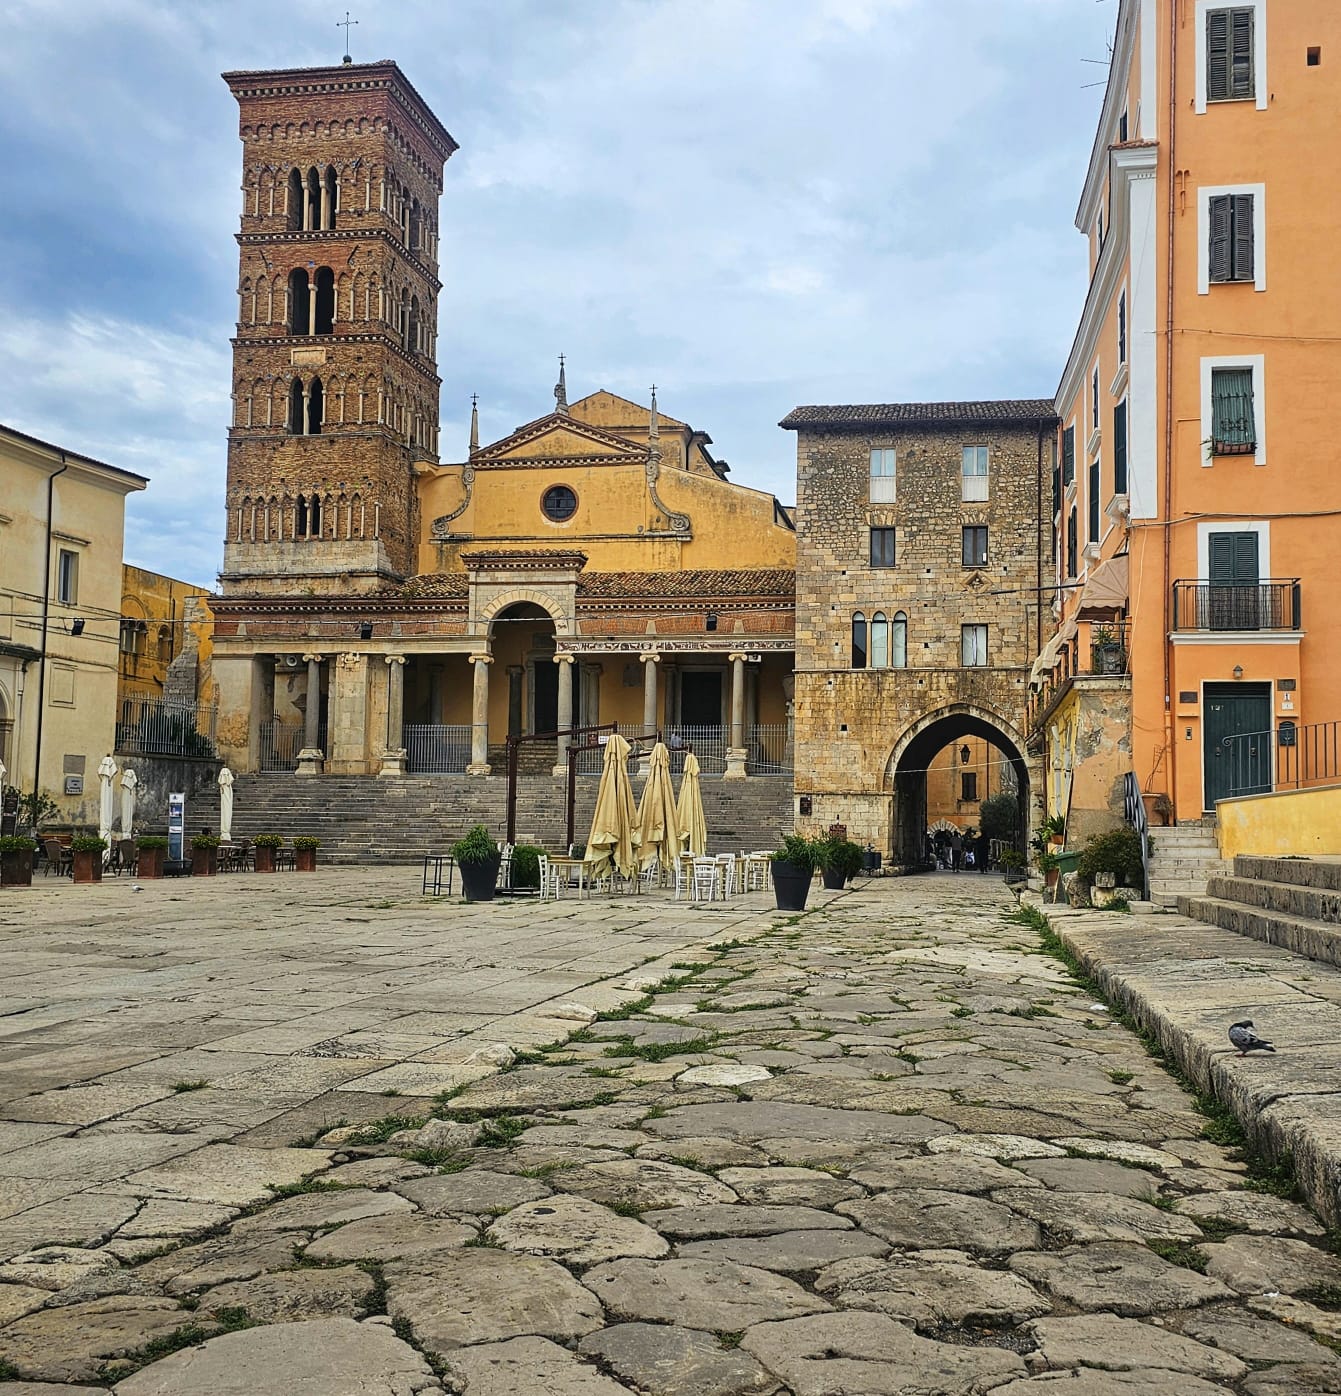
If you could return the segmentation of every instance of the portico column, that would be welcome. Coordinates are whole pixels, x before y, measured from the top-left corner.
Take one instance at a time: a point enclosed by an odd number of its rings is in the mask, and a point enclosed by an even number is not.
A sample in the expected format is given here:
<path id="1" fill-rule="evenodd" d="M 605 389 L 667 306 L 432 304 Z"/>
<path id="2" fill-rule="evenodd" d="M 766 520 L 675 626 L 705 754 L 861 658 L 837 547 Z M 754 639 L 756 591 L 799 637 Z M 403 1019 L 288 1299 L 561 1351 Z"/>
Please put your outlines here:
<path id="1" fill-rule="evenodd" d="M 302 776 L 319 775 L 323 767 L 323 752 L 320 746 L 320 698 L 322 657 L 316 654 L 305 654 L 303 658 L 307 664 L 307 692 L 306 696 L 304 745 L 299 754 L 296 774 Z"/>
<path id="2" fill-rule="evenodd" d="M 640 655 L 643 666 L 644 703 L 643 710 L 643 731 L 645 735 L 650 734 L 659 728 L 657 717 L 658 682 L 658 665 L 661 657 L 656 652 Z M 645 778 L 650 771 L 650 749 L 644 749 L 639 758 L 638 774 Z"/>
<path id="3" fill-rule="evenodd" d="M 556 761 L 552 773 L 556 776 L 567 776 L 570 757 L 571 736 L 567 734 L 573 726 L 573 679 L 575 655 L 559 653 L 553 657 L 558 667 L 557 726 L 559 733 L 557 741 Z"/>
<path id="4" fill-rule="evenodd" d="M 476 653 L 469 656 L 474 667 L 473 684 L 472 733 L 471 761 L 467 768 L 467 774 L 474 776 L 488 776 L 492 770 L 488 762 L 488 709 L 489 687 L 488 666 L 493 662 L 490 654 Z"/>
<path id="5" fill-rule="evenodd" d="M 730 657 L 732 668 L 730 744 L 727 751 L 724 779 L 743 779 L 747 776 L 744 740 L 744 670 L 746 655 L 739 653 L 732 653 Z"/>
<path id="6" fill-rule="evenodd" d="M 403 776 L 406 772 L 407 753 L 404 747 L 404 676 L 405 656 L 388 655 L 383 657 L 388 668 L 387 729 L 386 749 L 383 754 L 379 777 Z"/>

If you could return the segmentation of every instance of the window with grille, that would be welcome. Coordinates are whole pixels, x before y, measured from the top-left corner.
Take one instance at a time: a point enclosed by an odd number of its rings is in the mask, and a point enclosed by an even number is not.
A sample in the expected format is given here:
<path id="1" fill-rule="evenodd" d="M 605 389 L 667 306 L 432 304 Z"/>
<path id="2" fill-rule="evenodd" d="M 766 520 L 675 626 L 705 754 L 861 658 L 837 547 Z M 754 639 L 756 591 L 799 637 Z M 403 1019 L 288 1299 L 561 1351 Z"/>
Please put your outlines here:
<path id="1" fill-rule="evenodd" d="M 1127 404 L 1125 400 L 1114 407 L 1113 449 L 1114 453 L 1114 492 L 1118 494 L 1126 494 L 1128 489 L 1127 428 Z"/>
<path id="2" fill-rule="evenodd" d="M 896 479 L 896 451 L 891 448 L 873 448 L 870 454 L 870 488 L 869 499 L 871 503 L 891 503 L 895 501 Z"/>
<path id="3" fill-rule="evenodd" d="M 974 802 L 978 801 L 977 772 L 961 772 L 960 802 Z"/>
<path id="4" fill-rule="evenodd" d="M 962 565 L 968 567 L 984 567 L 987 563 L 988 539 L 988 530 L 986 526 L 964 526 L 962 530 Z"/>
<path id="5" fill-rule="evenodd" d="M 871 527 L 870 532 L 870 566 L 874 568 L 894 568 L 896 555 L 895 542 L 896 530 L 892 527 Z"/>
<path id="6" fill-rule="evenodd" d="M 1212 450 L 1216 455 L 1250 454 L 1255 452 L 1257 444 L 1252 371 L 1250 367 L 1213 369 L 1211 384 L 1212 412 Z"/>
<path id="7" fill-rule="evenodd" d="M 1212 284 L 1255 280 L 1254 215 L 1254 196 L 1250 194 L 1212 195 L 1209 200 L 1209 279 Z"/>
<path id="8" fill-rule="evenodd" d="M 961 625 L 961 663 L 963 667 L 982 667 L 988 665 L 988 627 L 984 624 Z"/>
<path id="9" fill-rule="evenodd" d="M 985 446 L 965 446 L 962 452 L 962 501 L 967 502 L 983 502 L 989 499 L 988 471 L 989 465 L 989 448 Z"/>
<path id="10" fill-rule="evenodd" d="M 1208 102 L 1250 99 L 1256 97 L 1255 50 L 1255 13 L 1252 7 L 1234 7 L 1210 10 L 1206 16 L 1206 95 Z"/>

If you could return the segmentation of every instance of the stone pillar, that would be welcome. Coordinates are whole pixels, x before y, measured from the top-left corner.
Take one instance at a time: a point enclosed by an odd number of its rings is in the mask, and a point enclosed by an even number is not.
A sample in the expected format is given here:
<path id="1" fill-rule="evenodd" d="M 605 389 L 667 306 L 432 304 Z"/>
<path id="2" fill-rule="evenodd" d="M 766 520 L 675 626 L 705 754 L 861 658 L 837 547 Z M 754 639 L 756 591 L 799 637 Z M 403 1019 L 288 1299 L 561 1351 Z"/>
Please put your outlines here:
<path id="1" fill-rule="evenodd" d="M 657 709 L 658 703 L 658 666 L 660 662 L 660 655 L 656 653 L 648 653 L 640 656 L 643 667 L 644 702 L 643 707 L 643 734 L 650 734 L 659 728 Z M 639 758 L 638 774 L 645 779 L 650 771 L 650 748 L 643 751 Z"/>
<path id="2" fill-rule="evenodd" d="M 324 176 L 321 181 L 320 204 L 320 229 L 328 229 L 332 227 L 330 189 Z"/>
<path id="3" fill-rule="evenodd" d="M 407 753 L 404 744 L 404 675 L 405 657 L 400 655 L 388 655 L 383 657 L 388 671 L 388 696 L 386 748 L 382 757 L 379 777 L 392 777 L 403 776 L 406 772 Z"/>
<path id="4" fill-rule="evenodd" d="M 308 315 L 308 336 L 315 336 L 316 328 L 317 286 L 314 272 L 309 288 Z"/>
<path id="5" fill-rule="evenodd" d="M 320 744 L 319 721 L 320 717 L 321 655 L 306 653 L 303 657 L 307 664 L 307 686 L 304 717 L 305 721 L 304 745 L 298 756 L 297 774 L 302 777 L 322 774 L 324 756 Z"/>
<path id="6" fill-rule="evenodd" d="M 567 734 L 574 725 L 574 674 L 575 656 L 568 654 L 555 654 L 554 661 L 558 666 L 557 728 L 560 734 L 557 741 L 556 760 L 552 775 L 566 777 L 570 758 L 571 736 Z"/>
<path id="7" fill-rule="evenodd" d="M 475 653 L 470 655 L 470 661 L 474 666 L 473 687 L 471 760 L 466 773 L 473 776 L 488 776 L 492 770 L 488 762 L 488 708 L 489 686 L 488 667 L 493 661 L 488 653 Z"/>
<path id="8" fill-rule="evenodd" d="M 744 744 L 744 669 L 746 657 L 741 653 L 734 653 L 729 656 L 732 665 L 730 742 L 726 755 L 726 767 L 723 779 L 743 779 L 747 777 L 746 762 L 747 753 Z"/>
<path id="9" fill-rule="evenodd" d="M 368 685 L 368 657 L 365 653 L 351 652 L 339 655 L 334 668 L 328 727 L 329 757 L 325 768 L 332 774 L 366 774 L 368 770 L 368 735 L 367 731 Z"/>

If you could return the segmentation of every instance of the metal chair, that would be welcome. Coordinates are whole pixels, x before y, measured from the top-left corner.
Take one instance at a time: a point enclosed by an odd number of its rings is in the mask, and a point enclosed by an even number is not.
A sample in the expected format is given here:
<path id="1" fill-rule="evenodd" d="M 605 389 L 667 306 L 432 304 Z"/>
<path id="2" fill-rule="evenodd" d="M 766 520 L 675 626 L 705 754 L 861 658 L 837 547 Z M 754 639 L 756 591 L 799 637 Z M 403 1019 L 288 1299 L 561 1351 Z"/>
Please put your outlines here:
<path id="1" fill-rule="evenodd" d="M 116 841 L 114 846 L 115 852 L 113 867 L 117 876 L 123 871 L 133 876 L 138 872 L 138 844 L 133 838 L 124 838 Z"/>
<path id="2" fill-rule="evenodd" d="M 43 841 L 46 859 L 46 873 L 49 874 L 53 869 L 57 871 L 59 875 L 72 875 L 72 854 L 70 850 L 62 845 L 55 838 L 50 838 Z"/>

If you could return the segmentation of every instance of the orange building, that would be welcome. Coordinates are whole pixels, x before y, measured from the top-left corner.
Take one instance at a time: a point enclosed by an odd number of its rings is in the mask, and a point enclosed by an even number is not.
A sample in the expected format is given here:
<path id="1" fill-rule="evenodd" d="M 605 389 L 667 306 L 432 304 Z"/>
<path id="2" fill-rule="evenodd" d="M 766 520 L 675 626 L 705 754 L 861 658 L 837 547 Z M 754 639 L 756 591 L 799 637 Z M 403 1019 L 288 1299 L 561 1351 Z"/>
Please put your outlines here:
<path id="1" fill-rule="evenodd" d="M 1111 71 L 1076 222 L 1089 241 L 1090 289 L 1056 400 L 1061 426 L 1054 504 L 1056 634 L 1035 665 L 1030 741 L 1045 758 L 1048 812 L 1068 816 L 1068 845 L 1122 818 L 1124 793 L 1182 822 L 1212 818 L 1218 800 L 1273 788 L 1340 716 L 1341 615 L 1325 599 L 1341 529 L 1341 473 L 1321 416 L 1341 385 L 1341 279 L 1332 274 L 1341 191 L 1325 160 L 1340 122 L 1341 7 L 1302 0 L 1121 0 Z"/>

